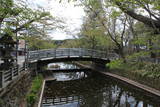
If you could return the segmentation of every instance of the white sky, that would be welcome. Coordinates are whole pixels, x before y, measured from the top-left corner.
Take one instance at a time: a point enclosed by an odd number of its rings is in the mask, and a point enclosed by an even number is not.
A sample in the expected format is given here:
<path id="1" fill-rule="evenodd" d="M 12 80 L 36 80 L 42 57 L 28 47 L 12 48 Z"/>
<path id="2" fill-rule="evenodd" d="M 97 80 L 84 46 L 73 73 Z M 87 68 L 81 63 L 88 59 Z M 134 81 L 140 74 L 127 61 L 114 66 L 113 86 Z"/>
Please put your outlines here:
<path id="1" fill-rule="evenodd" d="M 56 40 L 60 40 L 72 38 L 73 36 L 77 36 L 76 35 L 79 31 L 81 26 L 83 17 L 85 14 L 83 8 L 83 7 L 78 6 L 74 6 L 75 4 L 75 2 L 69 2 L 71 3 L 66 2 L 69 0 L 61 0 L 64 2 L 59 3 L 59 0 L 26 0 L 30 2 L 32 6 L 36 6 L 38 5 L 42 7 L 44 7 L 44 8 L 49 10 L 53 16 L 56 16 L 61 18 L 64 19 L 67 27 L 67 31 L 71 32 L 72 33 L 74 34 L 70 35 L 72 34 L 67 34 L 67 33 L 59 29 L 57 30 L 52 30 L 54 31 L 50 34 L 53 39 Z"/>

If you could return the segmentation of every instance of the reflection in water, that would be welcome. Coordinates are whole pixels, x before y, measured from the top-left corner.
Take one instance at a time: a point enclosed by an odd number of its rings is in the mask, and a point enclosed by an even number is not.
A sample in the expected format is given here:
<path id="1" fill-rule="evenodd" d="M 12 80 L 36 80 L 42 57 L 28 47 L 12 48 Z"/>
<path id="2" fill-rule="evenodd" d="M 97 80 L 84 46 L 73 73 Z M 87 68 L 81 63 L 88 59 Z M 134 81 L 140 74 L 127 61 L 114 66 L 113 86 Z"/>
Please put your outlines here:
<path id="1" fill-rule="evenodd" d="M 43 107 L 160 107 L 160 103 L 153 98 L 152 98 L 145 96 L 145 94 L 123 84 L 110 78 L 102 76 L 102 75 L 95 73 L 94 74 L 83 79 L 78 79 L 70 81 L 56 81 L 47 83 L 45 89 L 43 99 Z"/>
<path id="2" fill-rule="evenodd" d="M 76 71 L 76 69 L 80 69 L 81 68 L 73 64 L 69 63 L 50 63 L 49 65 L 48 63 L 48 68 L 46 69 L 51 70 L 59 70 L 57 69 L 65 70 L 65 72 L 58 72 L 60 73 L 55 72 L 48 75 L 48 76 L 52 75 L 52 78 L 54 78 L 58 81 L 62 81 L 73 80 L 77 79 L 86 78 L 87 76 L 85 72 L 86 71 L 78 71 L 80 72 Z M 75 71 L 73 72 L 67 73 L 67 69 L 70 70 L 68 69 L 72 69 Z"/>
<path id="3" fill-rule="evenodd" d="M 79 69 L 79 67 L 73 64 L 69 63 L 65 63 L 61 62 L 63 63 L 52 63 L 48 64 L 48 68 L 49 70 L 62 69 Z M 52 65 L 58 65 L 60 67 L 56 68 L 51 68 Z"/>
<path id="4" fill-rule="evenodd" d="M 74 80 L 84 78 L 88 77 L 87 76 L 84 72 L 72 72 L 68 73 L 53 73 L 53 76 L 51 76 L 57 80 L 57 81 L 61 81 Z"/>

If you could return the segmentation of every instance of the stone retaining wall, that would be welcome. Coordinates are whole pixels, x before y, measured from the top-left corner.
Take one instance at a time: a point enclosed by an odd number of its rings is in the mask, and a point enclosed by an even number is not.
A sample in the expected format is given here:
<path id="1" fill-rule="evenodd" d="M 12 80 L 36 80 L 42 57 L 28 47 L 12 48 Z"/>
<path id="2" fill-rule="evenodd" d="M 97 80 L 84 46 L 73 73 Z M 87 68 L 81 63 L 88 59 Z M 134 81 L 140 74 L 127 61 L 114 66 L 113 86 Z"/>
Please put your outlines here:
<path id="1" fill-rule="evenodd" d="M 13 82 L 11 83 L 4 89 L 0 92 L 0 107 L 26 107 L 25 100 L 24 100 L 27 93 L 31 85 L 32 78 L 31 73 L 30 71 L 25 71 L 24 73 Z"/>

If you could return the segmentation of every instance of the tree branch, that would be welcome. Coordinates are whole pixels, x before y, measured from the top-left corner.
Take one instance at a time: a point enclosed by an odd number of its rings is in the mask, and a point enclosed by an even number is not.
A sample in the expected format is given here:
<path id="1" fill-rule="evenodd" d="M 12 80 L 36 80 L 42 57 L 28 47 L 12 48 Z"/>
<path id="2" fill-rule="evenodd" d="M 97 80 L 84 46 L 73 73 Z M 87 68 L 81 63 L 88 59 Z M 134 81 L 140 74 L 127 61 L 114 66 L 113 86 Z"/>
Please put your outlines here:
<path id="1" fill-rule="evenodd" d="M 152 21 L 156 27 L 156 28 L 160 29 L 160 21 L 159 21 L 152 19 L 149 18 L 142 15 L 138 14 L 131 10 L 125 8 L 125 7 L 122 3 L 115 1 L 117 2 L 115 2 L 118 7 L 125 13 L 137 20 L 144 23 L 145 24 L 153 28 L 154 28 L 153 23 L 152 25 Z"/>
<path id="2" fill-rule="evenodd" d="M 20 26 L 16 29 L 11 32 L 16 33 L 27 26 L 27 25 L 39 20 L 43 18 L 44 17 L 46 17 L 44 15 L 40 15 L 39 17 L 31 20 Z"/>

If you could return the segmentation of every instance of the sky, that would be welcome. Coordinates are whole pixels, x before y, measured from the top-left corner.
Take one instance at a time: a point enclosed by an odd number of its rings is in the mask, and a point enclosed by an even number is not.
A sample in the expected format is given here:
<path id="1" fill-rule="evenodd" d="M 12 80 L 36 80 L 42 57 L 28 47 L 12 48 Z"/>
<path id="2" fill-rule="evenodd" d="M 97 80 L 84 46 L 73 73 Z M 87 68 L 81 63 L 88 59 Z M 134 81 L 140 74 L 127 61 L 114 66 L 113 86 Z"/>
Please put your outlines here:
<path id="1" fill-rule="evenodd" d="M 71 32 L 71 34 L 66 33 L 64 30 L 60 29 L 53 29 L 52 33 L 48 34 L 52 37 L 52 39 L 56 40 L 60 40 L 73 38 L 73 36 L 76 36 L 79 31 L 83 21 L 83 18 L 85 14 L 82 6 L 75 6 L 76 3 L 74 2 L 69 2 L 71 3 L 66 2 L 69 0 L 63 0 L 63 2 L 59 3 L 59 0 L 26 0 L 30 2 L 30 5 L 35 6 L 33 7 L 40 6 L 45 8 L 45 9 L 50 11 L 51 15 L 55 16 L 53 17 L 58 17 L 64 20 L 67 31 Z"/>

